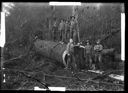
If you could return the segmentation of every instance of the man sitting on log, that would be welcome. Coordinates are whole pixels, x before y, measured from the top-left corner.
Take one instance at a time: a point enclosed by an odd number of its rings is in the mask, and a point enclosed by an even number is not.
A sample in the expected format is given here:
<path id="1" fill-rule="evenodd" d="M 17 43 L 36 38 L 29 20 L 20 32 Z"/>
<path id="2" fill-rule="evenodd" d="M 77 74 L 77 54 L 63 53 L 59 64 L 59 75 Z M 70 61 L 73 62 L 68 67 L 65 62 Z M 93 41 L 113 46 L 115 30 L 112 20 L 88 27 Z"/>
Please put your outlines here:
<path id="1" fill-rule="evenodd" d="M 67 46 L 66 50 L 68 54 L 67 67 L 65 68 L 70 68 L 71 66 L 71 70 L 74 72 L 76 68 L 75 60 L 74 53 L 74 49 L 73 40 L 71 38 L 69 42 L 67 45 Z"/>
<path id="2" fill-rule="evenodd" d="M 100 68 L 102 64 L 101 65 L 102 59 L 102 53 L 101 53 L 103 49 L 103 47 L 100 43 L 100 42 L 99 38 L 96 43 L 97 43 L 94 47 L 95 54 L 94 58 L 95 56 L 94 60 L 95 58 L 95 62 L 97 66 L 96 66 L 99 70 Z M 97 60 L 98 58 L 98 62 L 97 64 Z"/>

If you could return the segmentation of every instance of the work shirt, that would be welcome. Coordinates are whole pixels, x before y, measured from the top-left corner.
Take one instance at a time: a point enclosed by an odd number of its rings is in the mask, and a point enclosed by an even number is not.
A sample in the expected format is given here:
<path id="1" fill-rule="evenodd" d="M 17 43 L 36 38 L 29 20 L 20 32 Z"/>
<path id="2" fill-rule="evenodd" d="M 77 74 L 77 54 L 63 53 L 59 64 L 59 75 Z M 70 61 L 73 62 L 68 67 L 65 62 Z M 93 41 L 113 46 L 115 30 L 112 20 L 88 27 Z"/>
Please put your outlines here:
<path id="1" fill-rule="evenodd" d="M 74 45 L 72 43 L 68 43 L 67 46 L 66 51 L 69 53 L 73 53 L 74 51 Z"/>
<path id="2" fill-rule="evenodd" d="M 65 30 L 68 31 L 70 31 L 70 23 L 67 23 L 65 26 Z"/>
<path id="3" fill-rule="evenodd" d="M 68 23 L 67 30 L 70 30 L 70 23 Z"/>
<path id="4" fill-rule="evenodd" d="M 65 23 L 65 31 L 69 30 L 68 29 L 68 25 L 69 24 Z"/>
<path id="5" fill-rule="evenodd" d="M 90 54 L 91 52 L 92 46 L 90 45 L 86 45 L 85 48 L 86 54 Z"/>
<path id="6" fill-rule="evenodd" d="M 59 30 L 64 30 L 64 24 L 65 26 L 64 22 L 61 22 L 59 25 L 58 31 Z"/>
<path id="7" fill-rule="evenodd" d="M 54 22 L 53 27 L 57 27 L 57 22 Z"/>
<path id="8" fill-rule="evenodd" d="M 77 30 L 77 22 L 75 21 L 71 21 L 70 26 L 70 30 L 74 30 L 72 31 Z"/>
<path id="9" fill-rule="evenodd" d="M 94 51 L 99 52 L 101 52 L 103 50 L 103 46 L 100 44 L 98 44 L 94 46 Z"/>
<path id="10" fill-rule="evenodd" d="M 53 28 L 53 32 L 57 31 L 57 22 L 54 22 L 53 26 L 52 30 Z"/>

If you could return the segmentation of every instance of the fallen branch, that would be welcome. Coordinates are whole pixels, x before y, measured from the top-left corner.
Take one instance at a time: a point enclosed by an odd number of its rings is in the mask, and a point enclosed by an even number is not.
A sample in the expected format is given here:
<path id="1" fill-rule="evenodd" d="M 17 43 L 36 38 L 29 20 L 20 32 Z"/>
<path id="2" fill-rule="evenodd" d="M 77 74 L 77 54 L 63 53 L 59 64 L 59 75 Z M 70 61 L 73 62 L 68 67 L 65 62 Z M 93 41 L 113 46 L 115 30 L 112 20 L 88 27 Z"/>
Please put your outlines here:
<path id="1" fill-rule="evenodd" d="M 104 73 L 97 76 L 93 78 L 93 80 L 96 79 L 102 78 L 102 79 L 111 74 L 115 72 L 124 71 L 122 70 L 112 70 L 110 71 L 104 72 Z"/>
<path id="2" fill-rule="evenodd" d="M 22 55 L 20 55 L 17 57 L 6 60 L 3 61 L 3 63 L 4 63 L 14 60 L 19 59 L 28 55 L 31 49 L 31 46 L 33 45 L 31 45 L 26 53 Z"/>
<path id="3" fill-rule="evenodd" d="M 20 73 L 30 79 L 34 80 L 38 82 L 42 85 L 45 86 L 46 89 L 49 90 L 49 86 L 48 88 L 49 84 L 44 83 L 37 79 L 25 74 L 26 73 L 20 72 Z"/>
<path id="4" fill-rule="evenodd" d="M 122 84 L 117 84 L 111 83 L 100 81 L 100 82 L 93 79 L 95 79 L 100 75 L 95 76 L 97 77 L 86 79 L 81 79 L 77 76 L 74 75 L 74 77 L 58 76 L 56 75 L 51 75 L 44 73 L 43 73 L 45 78 L 47 76 L 53 77 L 64 78 L 70 79 L 68 78 L 72 79 L 76 79 L 82 82 L 86 81 L 85 82 L 86 85 L 87 83 L 92 82 L 98 84 L 105 84 L 109 85 L 120 86 L 124 87 L 124 85 Z M 35 80 L 43 85 L 47 88 L 48 88 L 48 84 L 43 83 L 37 79 L 34 78 L 30 75 L 35 72 L 30 73 L 32 72 L 18 70 L 16 69 L 6 69 L 4 70 L 16 71 L 17 72 L 18 71 L 19 72 L 28 78 L 30 78 L 34 80 Z M 38 72 L 42 72 L 44 71 L 40 71 Z M 26 73 L 28 74 L 25 74 Z"/>
<path id="5" fill-rule="evenodd" d="M 42 85 L 46 87 L 45 88 L 48 90 L 50 89 L 48 88 L 49 84 L 41 82 L 41 81 L 35 78 L 30 75 L 30 72 L 20 70 L 12 69 L 4 69 L 3 71 L 9 71 L 7 70 L 17 72 L 21 74 L 26 77 L 26 78 L 31 79 L 36 81 Z M 27 74 L 24 73 L 28 72 L 27 73 Z M 1 71 L 3 70 L 0 70 Z"/>
<path id="6" fill-rule="evenodd" d="M 19 59 L 23 57 L 24 56 L 26 55 L 20 55 L 20 56 L 7 60 L 3 61 L 3 63 L 10 61 L 17 59 Z"/>

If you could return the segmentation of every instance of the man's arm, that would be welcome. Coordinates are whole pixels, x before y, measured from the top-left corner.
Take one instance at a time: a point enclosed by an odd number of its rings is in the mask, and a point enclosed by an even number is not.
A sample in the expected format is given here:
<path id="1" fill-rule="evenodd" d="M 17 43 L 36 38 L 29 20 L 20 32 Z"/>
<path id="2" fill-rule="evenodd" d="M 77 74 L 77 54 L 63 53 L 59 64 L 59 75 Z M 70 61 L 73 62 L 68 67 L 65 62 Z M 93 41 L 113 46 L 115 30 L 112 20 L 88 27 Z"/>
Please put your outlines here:
<path id="1" fill-rule="evenodd" d="M 97 50 L 97 46 L 95 44 L 94 49 L 95 50 Z"/>
<path id="2" fill-rule="evenodd" d="M 93 50 L 93 46 L 91 45 L 90 53 L 92 54 Z"/>
<path id="3" fill-rule="evenodd" d="M 69 44 L 70 46 L 69 42 L 66 47 L 66 49 L 69 53 Z"/>
<path id="4" fill-rule="evenodd" d="M 84 52 L 84 58 L 86 55 L 86 47 L 85 45 Z"/>
<path id="5" fill-rule="evenodd" d="M 101 44 L 99 49 L 102 51 L 103 50 L 103 46 Z"/>

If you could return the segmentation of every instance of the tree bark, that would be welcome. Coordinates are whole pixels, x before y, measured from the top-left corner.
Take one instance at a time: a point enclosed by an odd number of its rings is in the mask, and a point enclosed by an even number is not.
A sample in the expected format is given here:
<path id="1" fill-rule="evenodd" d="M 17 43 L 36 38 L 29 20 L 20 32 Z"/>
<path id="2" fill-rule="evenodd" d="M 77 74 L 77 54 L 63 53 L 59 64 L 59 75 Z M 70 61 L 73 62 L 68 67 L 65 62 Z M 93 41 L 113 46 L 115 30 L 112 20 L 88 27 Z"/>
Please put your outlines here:
<path id="1" fill-rule="evenodd" d="M 42 40 L 38 40 L 35 42 L 34 43 L 36 51 L 42 54 L 42 55 L 55 60 L 62 63 L 63 61 L 63 54 L 66 49 L 66 44 L 62 44 L 57 42 L 48 41 Z"/>

